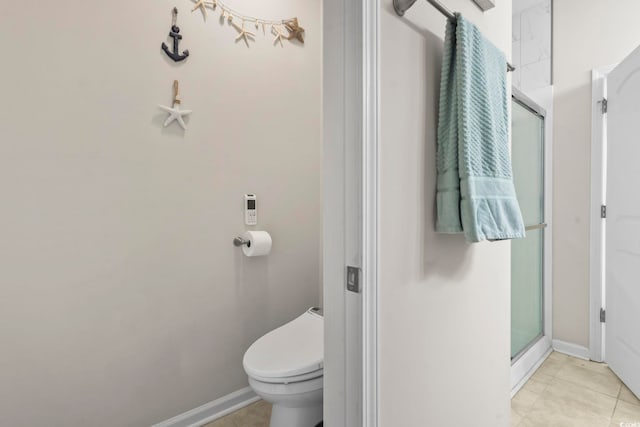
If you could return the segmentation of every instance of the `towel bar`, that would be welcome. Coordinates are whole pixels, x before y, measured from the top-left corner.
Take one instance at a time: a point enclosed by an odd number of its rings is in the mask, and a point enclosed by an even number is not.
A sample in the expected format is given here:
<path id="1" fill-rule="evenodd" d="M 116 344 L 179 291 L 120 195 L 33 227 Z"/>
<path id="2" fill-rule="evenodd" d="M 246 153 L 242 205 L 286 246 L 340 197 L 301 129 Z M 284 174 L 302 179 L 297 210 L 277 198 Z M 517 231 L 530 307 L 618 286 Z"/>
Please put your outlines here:
<path id="1" fill-rule="evenodd" d="M 393 5 L 396 12 L 398 16 L 403 16 L 406 11 L 413 6 L 413 4 L 418 0 L 393 0 Z M 438 11 L 450 20 L 455 20 L 455 14 L 444 6 L 444 5 L 437 0 L 427 0 L 431 5 L 435 7 Z M 507 61 L 507 70 L 510 72 L 516 69 Z"/>

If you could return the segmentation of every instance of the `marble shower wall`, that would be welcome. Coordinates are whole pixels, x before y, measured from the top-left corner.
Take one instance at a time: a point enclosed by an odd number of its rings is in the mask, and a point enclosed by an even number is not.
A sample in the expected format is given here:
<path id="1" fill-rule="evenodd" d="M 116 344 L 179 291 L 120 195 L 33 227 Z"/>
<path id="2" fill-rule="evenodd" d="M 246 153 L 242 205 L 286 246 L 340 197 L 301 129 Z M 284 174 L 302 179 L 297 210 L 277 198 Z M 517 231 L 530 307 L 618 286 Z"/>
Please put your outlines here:
<path id="1" fill-rule="evenodd" d="M 512 60 L 516 70 L 513 77 L 513 85 L 525 92 L 551 85 L 551 0 L 513 0 L 513 23 L 512 32 L 513 54 Z"/>

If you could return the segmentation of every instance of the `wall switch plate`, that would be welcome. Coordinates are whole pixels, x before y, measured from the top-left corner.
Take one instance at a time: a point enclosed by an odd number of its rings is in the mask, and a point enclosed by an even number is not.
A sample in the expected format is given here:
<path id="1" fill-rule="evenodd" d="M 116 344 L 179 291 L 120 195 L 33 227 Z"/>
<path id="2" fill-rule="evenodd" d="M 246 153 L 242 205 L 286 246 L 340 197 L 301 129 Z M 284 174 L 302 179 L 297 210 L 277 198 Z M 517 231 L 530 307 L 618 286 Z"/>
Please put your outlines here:
<path id="1" fill-rule="evenodd" d="M 495 7 L 495 0 L 473 0 L 476 4 L 481 10 L 486 11 L 491 9 Z"/>
<path id="2" fill-rule="evenodd" d="M 361 270 L 359 268 L 351 266 L 347 266 L 347 290 L 356 293 L 361 293 L 360 274 Z"/>

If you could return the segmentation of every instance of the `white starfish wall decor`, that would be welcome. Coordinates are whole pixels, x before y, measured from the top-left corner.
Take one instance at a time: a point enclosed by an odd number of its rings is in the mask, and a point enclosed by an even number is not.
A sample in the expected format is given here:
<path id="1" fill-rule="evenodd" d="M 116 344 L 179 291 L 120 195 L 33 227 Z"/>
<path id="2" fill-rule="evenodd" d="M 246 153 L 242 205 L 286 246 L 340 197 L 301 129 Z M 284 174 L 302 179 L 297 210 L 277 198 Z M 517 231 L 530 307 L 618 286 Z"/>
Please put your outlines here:
<path id="1" fill-rule="evenodd" d="M 166 127 L 174 121 L 177 121 L 180 126 L 186 131 L 187 127 L 183 117 L 191 114 L 193 110 L 181 110 L 179 104 L 176 104 L 173 108 L 161 105 L 158 107 L 170 114 L 164 123 L 164 127 Z"/>
<path id="2" fill-rule="evenodd" d="M 179 84 L 177 80 L 173 84 L 174 90 L 174 97 L 172 107 L 165 106 L 163 105 L 159 105 L 159 108 L 168 113 L 169 117 L 164 121 L 164 127 L 166 127 L 176 120 L 183 130 L 186 130 L 187 128 L 184 117 L 191 114 L 193 110 L 184 110 L 180 109 L 181 100 L 179 98 Z"/>

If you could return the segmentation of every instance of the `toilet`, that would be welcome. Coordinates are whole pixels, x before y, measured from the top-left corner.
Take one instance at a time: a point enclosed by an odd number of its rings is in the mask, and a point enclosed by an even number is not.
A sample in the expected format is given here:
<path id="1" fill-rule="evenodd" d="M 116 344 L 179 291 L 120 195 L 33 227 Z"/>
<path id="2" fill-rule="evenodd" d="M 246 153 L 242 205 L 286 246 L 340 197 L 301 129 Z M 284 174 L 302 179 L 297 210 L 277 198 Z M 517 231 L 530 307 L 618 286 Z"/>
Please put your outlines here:
<path id="1" fill-rule="evenodd" d="M 270 427 L 316 427 L 323 419 L 323 350 L 324 338 L 323 317 L 320 309 L 311 308 L 299 317 L 261 337 L 250 346 L 243 357 L 243 365 L 251 387 L 261 398 L 272 404 Z"/>

